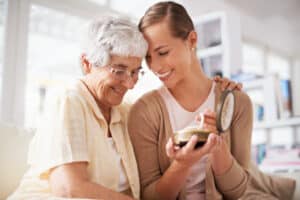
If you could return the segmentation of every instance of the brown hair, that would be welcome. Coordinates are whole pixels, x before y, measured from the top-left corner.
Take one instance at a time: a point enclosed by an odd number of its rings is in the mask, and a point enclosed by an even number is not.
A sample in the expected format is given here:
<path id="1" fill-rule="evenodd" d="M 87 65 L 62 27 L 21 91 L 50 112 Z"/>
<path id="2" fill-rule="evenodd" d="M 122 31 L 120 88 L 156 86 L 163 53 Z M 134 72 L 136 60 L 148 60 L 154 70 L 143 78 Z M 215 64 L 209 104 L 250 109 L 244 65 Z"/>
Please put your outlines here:
<path id="1" fill-rule="evenodd" d="M 168 23 L 171 32 L 173 36 L 185 40 L 190 32 L 195 29 L 192 21 L 185 8 L 181 5 L 177 3 L 171 1 L 168 1 L 164 2 L 160 2 L 155 4 L 149 8 L 141 19 L 139 23 L 139 29 L 142 33 L 145 28 L 160 22 L 166 19 Z"/>

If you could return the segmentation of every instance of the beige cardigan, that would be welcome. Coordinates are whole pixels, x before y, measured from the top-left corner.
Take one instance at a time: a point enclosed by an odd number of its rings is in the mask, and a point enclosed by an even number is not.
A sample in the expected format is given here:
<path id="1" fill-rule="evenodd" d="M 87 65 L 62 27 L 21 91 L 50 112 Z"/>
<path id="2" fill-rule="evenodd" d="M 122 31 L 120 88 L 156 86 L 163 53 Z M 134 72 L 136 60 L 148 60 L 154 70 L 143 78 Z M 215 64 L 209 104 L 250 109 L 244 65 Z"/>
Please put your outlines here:
<path id="1" fill-rule="evenodd" d="M 167 109 L 163 99 L 156 90 L 146 94 L 135 103 L 131 109 L 129 119 L 129 123 L 128 127 L 137 160 L 141 185 L 141 197 L 146 200 L 151 199 L 160 199 L 158 194 L 155 189 L 156 183 L 170 165 L 171 161 L 167 156 L 165 150 L 166 141 L 172 136 L 172 130 Z M 251 139 L 252 129 L 252 105 L 250 99 L 245 93 L 238 91 L 234 91 L 235 95 L 235 105 L 232 125 L 228 131 L 222 134 L 226 141 L 234 158 L 234 161 L 230 169 L 224 174 L 220 176 L 214 176 L 209 160 L 207 164 L 205 184 L 206 184 L 206 200 L 229 199 L 235 200 L 242 197 L 249 185 L 251 179 L 249 175 Z M 220 98 L 221 91 L 220 84 L 216 84 L 215 91 L 216 101 Z M 185 199 L 185 188 L 179 193 L 179 199 Z"/>

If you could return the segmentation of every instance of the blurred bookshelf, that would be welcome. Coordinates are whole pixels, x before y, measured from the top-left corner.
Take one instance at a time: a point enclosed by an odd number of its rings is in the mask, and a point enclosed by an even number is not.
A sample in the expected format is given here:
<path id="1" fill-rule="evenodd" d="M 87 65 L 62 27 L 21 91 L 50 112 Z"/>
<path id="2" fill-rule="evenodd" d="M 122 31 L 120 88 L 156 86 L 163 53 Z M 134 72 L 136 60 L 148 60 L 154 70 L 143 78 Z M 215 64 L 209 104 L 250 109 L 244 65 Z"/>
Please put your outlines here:
<path id="1" fill-rule="evenodd" d="M 266 129 L 282 127 L 287 126 L 300 126 L 300 117 L 291 117 L 293 118 L 289 118 L 277 120 L 265 122 L 255 122 L 254 125 L 254 129 Z"/>
<path id="2" fill-rule="evenodd" d="M 274 55 L 270 49 L 261 45 L 247 45 L 247 41 L 241 40 L 240 22 L 239 17 L 233 13 L 225 12 L 215 12 L 204 16 L 200 16 L 193 19 L 198 36 L 197 55 L 202 65 L 204 72 L 209 76 L 221 75 L 243 83 L 243 90 L 248 94 L 252 101 L 253 105 L 253 115 L 254 116 L 252 150 L 253 158 L 263 171 L 274 172 L 283 172 L 300 171 L 300 108 L 299 90 L 300 84 L 300 62 L 292 66 L 290 61 L 290 57 L 286 58 L 280 56 Z M 273 137 L 277 137 L 277 143 L 273 145 Z M 274 157 L 274 153 L 281 153 L 281 156 Z M 286 142 L 287 138 L 291 140 Z M 278 134 L 274 134 L 277 130 Z M 255 138 L 260 140 L 255 141 Z"/>
<path id="3" fill-rule="evenodd" d="M 252 145 L 253 160 L 255 160 L 261 170 L 270 173 L 291 173 L 300 172 L 300 150 L 299 139 L 300 117 L 294 107 L 299 101 L 294 96 L 295 89 L 293 84 L 296 81 L 291 78 L 296 76 L 282 77 L 280 73 L 267 73 L 269 75 L 252 77 L 248 80 L 236 79 L 243 82 L 245 92 L 250 96 L 253 104 L 253 115 L 254 119 L 253 134 L 253 138 L 262 136 L 258 134 L 265 134 L 265 141 L 262 143 Z M 275 136 L 281 144 L 273 144 Z M 286 143 L 286 138 L 290 138 L 290 142 Z"/>
<path id="4" fill-rule="evenodd" d="M 198 35 L 197 55 L 201 62 L 203 68 L 206 74 L 212 77 L 212 76 L 219 75 L 229 77 L 233 74 L 237 73 L 242 64 L 241 47 L 240 21 L 239 17 L 233 13 L 227 12 L 214 12 L 205 15 L 196 17 L 193 19 L 196 31 Z"/>

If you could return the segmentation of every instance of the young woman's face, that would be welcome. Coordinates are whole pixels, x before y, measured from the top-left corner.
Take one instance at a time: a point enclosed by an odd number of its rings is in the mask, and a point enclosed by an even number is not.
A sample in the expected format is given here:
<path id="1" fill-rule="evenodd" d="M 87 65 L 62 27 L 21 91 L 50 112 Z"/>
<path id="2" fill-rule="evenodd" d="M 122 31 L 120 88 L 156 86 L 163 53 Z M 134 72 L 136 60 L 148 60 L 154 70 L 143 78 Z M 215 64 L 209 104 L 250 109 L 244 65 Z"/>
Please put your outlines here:
<path id="1" fill-rule="evenodd" d="M 185 40 L 172 36 L 166 21 L 161 22 L 153 25 L 146 28 L 143 33 L 145 38 L 148 42 L 149 46 L 146 58 L 146 61 L 149 67 L 155 74 L 164 84 L 164 85 L 170 89 L 174 88 L 177 84 L 186 79 L 192 62 L 193 46 L 189 39 Z"/>

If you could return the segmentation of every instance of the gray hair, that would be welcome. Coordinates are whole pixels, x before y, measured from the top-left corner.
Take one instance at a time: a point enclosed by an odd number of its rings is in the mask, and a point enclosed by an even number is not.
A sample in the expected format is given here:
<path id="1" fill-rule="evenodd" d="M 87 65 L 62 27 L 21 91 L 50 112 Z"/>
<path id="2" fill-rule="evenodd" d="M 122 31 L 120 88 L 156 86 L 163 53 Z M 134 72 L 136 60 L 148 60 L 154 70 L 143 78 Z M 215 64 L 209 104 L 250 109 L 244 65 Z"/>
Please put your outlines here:
<path id="1" fill-rule="evenodd" d="M 83 46 L 83 50 L 85 54 L 88 61 L 92 64 L 98 66 L 103 66 L 107 65 L 110 61 L 110 55 L 127 56 L 139 57 L 141 58 L 145 57 L 147 51 L 148 45 L 142 34 L 138 29 L 137 25 L 131 22 L 128 18 L 119 16 L 106 15 L 99 18 L 95 19 L 88 24 L 87 32 L 84 37 Z"/>

